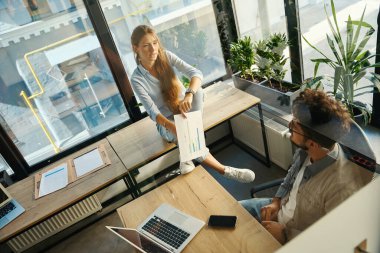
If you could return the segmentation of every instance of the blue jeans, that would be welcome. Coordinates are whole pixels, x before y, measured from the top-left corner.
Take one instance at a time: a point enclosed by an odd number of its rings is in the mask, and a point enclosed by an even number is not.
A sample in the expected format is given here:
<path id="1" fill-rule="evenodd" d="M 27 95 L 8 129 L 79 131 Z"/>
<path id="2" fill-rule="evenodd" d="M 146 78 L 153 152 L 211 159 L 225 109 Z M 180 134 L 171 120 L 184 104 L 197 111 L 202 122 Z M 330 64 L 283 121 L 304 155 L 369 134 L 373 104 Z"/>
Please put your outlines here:
<path id="1" fill-rule="evenodd" d="M 252 215 L 260 222 L 261 222 L 261 217 L 260 212 L 261 208 L 272 203 L 272 198 L 251 198 L 253 199 L 248 199 L 239 201 L 240 204 Z"/>
<path id="2" fill-rule="evenodd" d="M 199 111 L 203 112 L 204 94 L 203 89 L 200 87 L 197 91 L 193 97 L 191 112 L 201 110 Z M 156 124 L 157 129 L 160 135 L 167 141 L 173 143 L 178 144 L 176 136 L 174 135 L 164 127 L 162 125 Z M 200 163 L 202 163 L 209 153 L 210 152 L 206 152 L 205 155 L 202 156 L 196 159 L 195 160 Z"/>

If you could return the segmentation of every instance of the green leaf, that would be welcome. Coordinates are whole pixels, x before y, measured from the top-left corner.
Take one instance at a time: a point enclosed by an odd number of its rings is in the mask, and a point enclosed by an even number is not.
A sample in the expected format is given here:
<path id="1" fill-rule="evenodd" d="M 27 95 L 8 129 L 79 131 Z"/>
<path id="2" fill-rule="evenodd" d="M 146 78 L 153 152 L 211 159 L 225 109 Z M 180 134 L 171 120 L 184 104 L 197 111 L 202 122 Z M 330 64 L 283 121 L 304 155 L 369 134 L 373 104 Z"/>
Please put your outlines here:
<path id="1" fill-rule="evenodd" d="M 353 96 L 354 98 L 353 91 L 353 79 L 352 74 L 348 74 L 344 75 L 344 91 L 345 99 L 350 103 L 354 102 L 353 101 Z"/>
<path id="2" fill-rule="evenodd" d="M 372 91 L 368 90 L 368 91 L 357 93 L 356 92 L 354 97 L 357 97 L 362 95 L 374 93 L 373 89 Z"/>
<path id="3" fill-rule="evenodd" d="M 366 85 L 368 86 L 363 86 L 355 89 L 354 91 L 356 92 L 364 89 L 368 89 L 372 88 L 373 89 L 369 92 L 372 93 L 375 91 L 373 90 L 374 86 L 372 85 Z M 355 96 L 357 96 L 356 94 Z"/>
<path id="4" fill-rule="evenodd" d="M 333 0 L 330 0 L 330 1 L 332 12 L 333 17 L 337 32 L 338 37 L 341 37 L 339 31 L 340 30 L 337 22 L 336 14 L 335 5 Z M 325 11 L 329 24 L 331 24 L 331 23 L 328 17 L 326 9 L 326 5 L 324 5 Z M 334 31 L 334 29 L 331 30 Z M 332 28 L 332 25 L 331 26 Z"/>
<path id="5" fill-rule="evenodd" d="M 317 62 L 316 63 L 314 67 L 314 72 L 313 77 L 315 78 L 317 74 L 320 62 L 319 61 Z"/>
<path id="6" fill-rule="evenodd" d="M 354 59 L 360 54 L 367 43 L 371 36 L 372 35 L 368 35 L 368 31 L 365 36 L 363 38 L 358 47 L 355 51 L 352 56 Z"/>
<path id="7" fill-rule="evenodd" d="M 374 33 L 375 29 L 374 30 L 373 26 L 366 22 L 362 21 L 352 21 L 352 24 L 355 25 L 361 25 L 363 27 L 370 28 L 368 29 L 373 30 Z"/>
<path id="8" fill-rule="evenodd" d="M 359 83 L 358 82 L 359 80 L 363 78 L 366 74 L 366 73 L 365 69 L 364 71 L 361 71 L 355 74 L 353 78 L 353 84 Z"/>
<path id="9" fill-rule="evenodd" d="M 302 37 L 306 42 L 309 46 L 318 52 L 326 58 L 329 58 L 323 53 L 321 52 L 323 51 L 321 51 L 309 42 L 306 38 L 306 36 L 305 38 L 302 34 Z"/>
<path id="10" fill-rule="evenodd" d="M 357 44 L 358 39 L 360 34 L 361 29 L 364 16 L 366 8 L 367 7 L 365 7 L 362 14 L 359 22 L 357 23 L 356 21 L 352 23 L 358 24 L 357 25 L 357 28 L 355 34 L 351 47 L 349 51 L 354 51 Z M 352 57 L 355 58 L 356 58 L 356 56 Z M 359 54 L 358 52 L 357 55 Z"/>
<path id="11" fill-rule="evenodd" d="M 340 56 L 337 51 L 334 44 L 333 40 L 327 35 L 326 34 L 327 38 L 327 39 L 329 46 L 333 53 L 338 63 L 338 64 L 343 66 L 345 62 L 344 59 L 341 59 Z"/>
<path id="12" fill-rule="evenodd" d="M 365 78 L 371 82 L 374 86 L 375 87 L 380 91 L 380 75 L 375 73 L 369 73 L 373 76 L 366 76 Z"/>
<path id="13" fill-rule="evenodd" d="M 346 46 L 347 56 L 347 60 L 351 58 L 353 51 L 352 46 L 351 48 L 353 34 L 353 30 L 352 23 L 350 15 L 349 15 L 347 23 L 347 35 Z"/>
<path id="14" fill-rule="evenodd" d="M 325 12 L 326 14 L 327 20 L 336 43 L 337 43 L 341 56 L 342 60 L 346 63 L 345 59 L 346 57 L 343 42 L 342 37 L 341 39 L 340 29 L 337 21 L 335 7 L 334 2 L 335 1 L 331 0 L 331 6 L 333 18 L 336 29 L 336 31 L 334 28 L 327 14 L 326 5 L 324 5 Z M 340 57 L 337 57 L 337 59 L 339 58 L 340 60 Z"/>
<path id="15" fill-rule="evenodd" d="M 333 87 L 334 92 L 332 93 L 336 94 L 337 91 L 343 75 L 344 70 L 343 67 L 339 66 L 337 67 L 336 67 L 334 75 L 334 89 Z"/>

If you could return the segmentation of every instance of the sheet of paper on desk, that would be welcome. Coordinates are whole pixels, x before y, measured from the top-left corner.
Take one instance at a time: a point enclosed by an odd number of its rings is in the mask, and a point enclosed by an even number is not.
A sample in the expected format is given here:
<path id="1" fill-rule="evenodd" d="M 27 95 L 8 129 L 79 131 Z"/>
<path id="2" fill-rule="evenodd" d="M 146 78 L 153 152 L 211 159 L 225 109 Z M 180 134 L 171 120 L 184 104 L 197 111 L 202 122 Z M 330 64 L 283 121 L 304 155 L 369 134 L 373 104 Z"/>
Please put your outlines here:
<path id="1" fill-rule="evenodd" d="M 104 164 L 101 154 L 98 148 L 95 149 L 83 155 L 78 157 L 73 160 L 76 173 L 77 177 L 79 177 L 95 169 L 96 169 Z"/>
<path id="2" fill-rule="evenodd" d="M 39 197 L 41 197 L 53 192 L 54 192 L 67 186 L 68 184 L 68 168 L 67 163 L 64 163 L 42 174 L 41 177 L 40 185 L 39 190 Z"/>
<path id="3" fill-rule="evenodd" d="M 187 118 L 184 117 L 180 114 L 174 116 L 177 134 L 178 143 L 180 154 L 180 158 L 181 162 L 186 162 L 204 155 L 207 151 L 205 141 L 203 126 L 202 115 L 201 111 L 195 111 L 186 114 Z"/>

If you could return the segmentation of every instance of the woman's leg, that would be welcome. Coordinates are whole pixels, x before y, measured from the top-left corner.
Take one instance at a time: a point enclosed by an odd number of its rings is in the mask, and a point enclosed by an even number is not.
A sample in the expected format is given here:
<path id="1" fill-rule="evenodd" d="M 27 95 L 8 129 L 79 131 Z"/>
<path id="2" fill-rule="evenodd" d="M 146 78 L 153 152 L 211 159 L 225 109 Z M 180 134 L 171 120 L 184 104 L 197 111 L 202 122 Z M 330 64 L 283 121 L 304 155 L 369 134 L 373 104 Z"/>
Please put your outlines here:
<path id="1" fill-rule="evenodd" d="M 223 175 L 224 177 L 238 181 L 244 183 L 248 183 L 253 182 L 255 178 L 255 174 L 252 170 L 246 169 L 235 168 L 230 166 L 226 166 L 222 164 L 212 155 L 207 151 L 204 156 L 197 158 L 196 160 L 201 163 L 215 170 L 219 173 Z"/>
<path id="2" fill-rule="evenodd" d="M 208 152 L 208 154 L 204 157 L 203 161 L 202 158 L 199 158 L 196 160 L 207 166 L 212 168 L 218 172 L 219 173 L 223 175 L 224 175 L 225 171 L 225 166 L 220 163 L 212 154 Z"/>
<path id="3" fill-rule="evenodd" d="M 197 158 L 196 160 L 201 163 L 215 170 L 219 173 L 223 175 L 228 178 L 236 180 L 240 182 L 247 183 L 254 181 L 255 176 L 254 172 L 248 169 L 239 169 L 224 165 L 219 162 L 214 156 L 209 153 L 207 148 L 204 156 Z M 195 111 L 199 110 L 203 111 L 204 97 L 204 93 L 201 87 L 193 97 L 192 107 L 191 111 Z"/>
<path id="4" fill-rule="evenodd" d="M 215 170 L 219 173 L 223 175 L 228 178 L 236 180 L 240 182 L 247 183 L 254 181 L 255 176 L 254 172 L 248 169 L 241 169 L 235 168 L 221 164 L 214 156 L 210 154 L 208 149 L 205 151 L 203 156 L 196 159 L 198 162 L 203 164 Z M 203 110 L 203 106 L 204 96 L 203 89 L 200 88 L 194 96 L 191 111 Z M 160 134 L 166 141 L 176 143 L 177 145 L 177 139 L 175 135 L 174 135 L 161 125 L 157 124 L 157 129 Z M 180 167 L 181 173 L 184 174 L 191 172 L 195 167 L 191 160 L 187 162 L 181 162 Z"/>
<path id="5" fill-rule="evenodd" d="M 177 144 L 178 145 L 176 136 L 174 135 L 164 127 L 158 124 L 156 124 L 157 129 L 159 133 L 166 141 Z M 186 162 L 180 162 L 180 167 L 179 165 L 180 173 L 182 174 L 186 174 L 192 171 L 195 167 L 194 163 L 192 161 L 188 161 Z"/>

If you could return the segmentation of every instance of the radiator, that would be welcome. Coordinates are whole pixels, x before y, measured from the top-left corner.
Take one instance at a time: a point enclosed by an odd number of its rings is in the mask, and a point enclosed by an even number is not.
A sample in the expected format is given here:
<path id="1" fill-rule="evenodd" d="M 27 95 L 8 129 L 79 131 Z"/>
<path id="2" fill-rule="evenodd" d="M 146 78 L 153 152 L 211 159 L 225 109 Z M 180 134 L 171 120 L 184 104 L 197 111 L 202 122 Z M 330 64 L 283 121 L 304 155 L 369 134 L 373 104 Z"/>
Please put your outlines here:
<path id="1" fill-rule="evenodd" d="M 21 252 L 27 249 L 49 237 L 78 222 L 79 221 L 101 210 L 102 207 L 97 197 L 93 195 L 74 205 L 66 209 L 45 221 L 33 227 L 19 235 L 13 238 L 7 242 L 8 246 L 12 249 L 13 252 Z"/>
<path id="2" fill-rule="evenodd" d="M 288 128 L 285 126 L 264 116 L 264 121 L 267 138 L 269 154 L 271 161 L 283 169 L 287 170 L 292 160 L 292 147 L 291 143 L 287 137 L 288 133 Z M 231 119 L 231 122 L 233 133 L 236 139 L 237 139 L 257 152 L 262 155 L 265 156 L 264 144 L 263 144 L 261 127 L 258 112 L 253 109 L 251 109 Z"/>

